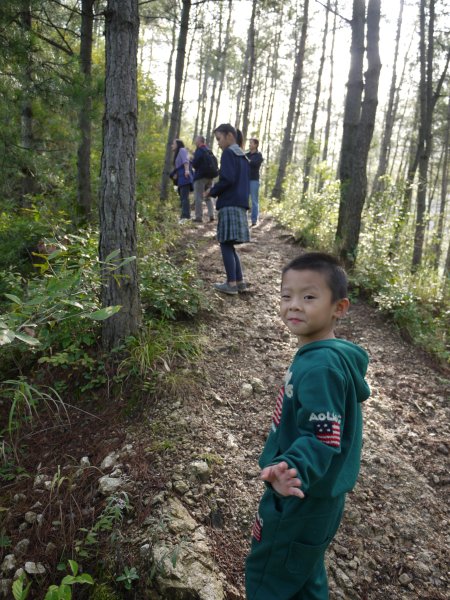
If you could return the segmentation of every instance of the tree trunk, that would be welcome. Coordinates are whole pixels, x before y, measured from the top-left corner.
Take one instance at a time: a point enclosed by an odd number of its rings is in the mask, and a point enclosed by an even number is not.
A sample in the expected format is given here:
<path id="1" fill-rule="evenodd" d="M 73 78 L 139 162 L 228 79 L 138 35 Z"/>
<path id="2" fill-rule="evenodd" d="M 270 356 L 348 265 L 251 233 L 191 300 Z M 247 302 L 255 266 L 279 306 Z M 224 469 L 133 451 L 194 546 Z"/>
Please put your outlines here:
<path id="1" fill-rule="evenodd" d="M 228 13 L 224 46 L 221 50 L 220 64 L 219 87 L 218 93 L 216 99 L 214 120 L 213 121 L 213 127 L 218 126 L 218 115 L 220 104 L 224 83 L 227 59 L 227 53 L 230 43 L 232 8 L 232 0 L 229 0 Z M 212 148 L 214 141 L 214 137 L 210 131 L 208 137 L 208 145 Z"/>
<path id="2" fill-rule="evenodd" d="M 103 122 L 103 150 L 101 166 L 100 224 L 99 257 L 103 264 L 101 298 L 103 307 L 121 305 L 121 310 L 103 322 L 102 335 L 104 349 L 109 350 L 115 347 L 128 336 L 137 334 L 140 320 L 140 308 L 136 260 L 132 259 L 137 253 L 136 224 L 135 173 L 137 126 L 137 54 L 139 31 L 138 0 L 108 0 L 105 16 L 106 71 L 105 82 L 105 110 Z M 113 260 L 106 261 L 107 257 L 118 249 L 120 254 Z M 111 270 L 111 262 L 117 266 Z"/>
<path id="3" fill-rule="evenodd" d="M 396 115 L 396 105 L 395 101 L 397 90 L 397 64 L 399 45 L 401 33 L 403 11 L 404 5 L 404 0 L 400 0 L 400 6 L 397 24 L 396 40 L 394 54 L 391 82 L 383 132 L 381 144 L 377 172 L 372 187 L 372 195 L 384 191 L 384 185 L 379 178 L 386 174 L 390 151 L 392 133 Z"/>
<path id="4" fill-rule="evenodd" d="M 166 95 L 164 107 L 163 122 L 163 128 L 167 127 L 169 122 L 170 110 L 170 91 L 172 76 L 172 72 L 173 56 L 175 51 L 176 41 L 176 36 L 177 22 L 175 18 L 174 18 L 173 22 L 171 44 L 171 49 L 167 65 L 168 67 L 167 71 L 166 90 Z"/>
<path id="5" fill-rule="evenodd" d="M 272 195 L 275 199 L 280 200 L 282 196 L 283 185 L 289 156 L 292 156 L 293 139 L 292 138 L 292 128 L 297 102 L 297 96 L 299 95 L 301 88 L 307 31 L 309 3 L 309 0 L 304 0 L 304 7 L 300 41 L 296 55 L 294 73 L 291 85 L 291 89 L 288 112 L 280 154 L 280 158 L 275 185 L 272 191 Z"/>
<path id="6" fill-rule="evenodd" d="M 330 53 L 330 77 L 328 95 L 326 115 L 327 114 L 325 126 L 322 155 L 322 161 L 326 162 L 328 157 L 329 141 L 331 126 L 332 100 L 333 96 L 334 70 L 334 56 L 336 32 L 337 8 L 337 0 L 336 1 L 334 7 L 334 11 L 331 46 Z M 318 186 L 319 191 L 323 188 L 324 182 L 322 175 L 321 174 Z"/>
<path id="7" fill-rule="evenodd" d="M 250 112 L 250 101 L 252 93 L 253 79 L 256 61 L 255 44 L 255 24 L 257 5 L 257 0 L 253 0 L 251 18 L 248 33 L 248 74 L 246 83 L 244 105 L 242 115 L 242 129 L 243 143 L 244 145 L 247 137 Z"/>
<path id="8" fill-rule="evenodd" d="M 351 105 L 347 113 L 347 104 L 350 93 L 350 85 L 354 86 L 356 96 L 361 100 L 362 55 L 364 51 L 364 22 L 365 4 L 364 0 L 354 0 L 353 6 L 352 37 L 352 46 L 358 55 L 352 63 L 351 70 L 358 64 L 361 75 L 355 71 L 353 79 L 349 77 L 349 87 L 346 105 L 346 114 L 352 119 L 343 123 L 351 127 L 350 135 L 352 144 L 344 149 L 344 139 L 340 165 L 341 179 L 341 198 L 336 239 L 341 257 L 347 267 L 351 268 L 355 263 L 361 225 L 361 216 L 367 190 L 367 160 L 373 133 L 378 99 L 378 86 L 381 67 L 379 51 L 380 0 L 369 0 L 367 12 L 367 61 L 368 67 L 365 77 L 366 81 L 362 108 Z M 359 112 L 360 118 L 356 119 Z"/>
<path id="9" fill-rule="evenodd" d="M 223 46 L 223 42 L 222 38 L 223 34 L 223 6 L 220 2 L 219 9 L 219 28 L 218 43 L 216 51 L 214 53 L 212 73 L 212 80 L 208 121 L 206 129 L 206 133 L 202 133 L 206 138 L 208 146 L 210 143 L 213 118 L 216 102 L 216 94 L 220 72 L 221 53 Z"/>
<path id="10" fill-rule="evenodd" d="M 29 207 L 31 204 L 29 197 L 35 193 L 35 175 L 33 167 L 32 153 L 34 148 L 33 119 L 32 92 L 33 85 L 32 74 L 32 18 L 30 6 L 28 2 L 24 2 L 24 7 L 20 14 L 20 20 L 26 46 L 26 63 L 24 73 L 22 89 L 21 118 L 21 145 L 23 152 L 23 158 L 21 168 L 22 177 L 21 202 L 21 207 Z"/>
<path id="11" fill-rule="evenodd" d="M 79 116 L 79 124 L 81 139 L 77 153 L 78 185 L 78 212 L 81 220 L 89 220 L 91 215 L 92 205 L 91 176 L 91 116 L 92 106 L 91 83 L 92 54 L 93 38 L 93 28 L 94 16 L 93 12 L 94 0 L 82 0 L 81 11 L 82 11 L 81 26 L 80 55 L 80 64 L 81 70 L 84 80 L 84 86 Z"/>
<path id="12" fill-rule="evenodd" d="M 325 58 L 328 30 L 328 22 L 331 0 L 327 0 L 326 15 L 325 23 L 322 41 L 322 49 L 319 66 L 318 76 L 316 86 L 316 91 L 312 117 L 310 130 L 308 138 L 304 167 L 303 180 L 303 195 L 306 195 L 308 191 L 312 160 L 316 152 L 315 141 L 315 135 L 316 123 L 319 106 L 321 87 L 321 82 Z"/>
<path id="13" fill-rule="evenodd" d="M 172 108 L 165 155 L 164 168 L 161 182 L 160 197 L 161 201 L 166 201 L 168 197 L 168 187 L 172 153 L 171 145 L 179 129 L 180 120 L 180 96 L 183 79 L 186 45 L 191 4 L 191 0 L 183 0 L 183 4 L 178 42 L 175 75 L 175 83 L 172 104 Z"/>
<path id="14" fill-rule="evenodd" d="M 440 259 L 444 253 L 444 247 L 443 249 L 444 240 L 443 231 L 447 200 L 448 188 L 449 169 L 450 163 L 449 159 L 450 137 L 450 95 L 448 96 L 447 111 L 447 116 L 444 143 L 444 152 L 442 169 L 441 188 L 441 198 L 439 216 L 437 226 L 435 256 L 436 254 L 436 267 L 438 267 Z"/>

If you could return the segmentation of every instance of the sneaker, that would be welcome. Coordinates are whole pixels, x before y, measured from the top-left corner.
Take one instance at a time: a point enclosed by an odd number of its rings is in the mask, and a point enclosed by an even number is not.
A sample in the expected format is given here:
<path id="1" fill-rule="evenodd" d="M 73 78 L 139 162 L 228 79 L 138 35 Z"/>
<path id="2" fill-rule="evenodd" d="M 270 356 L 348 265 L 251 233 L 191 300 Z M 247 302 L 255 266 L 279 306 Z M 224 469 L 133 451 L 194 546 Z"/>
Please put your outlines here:
<path id="1" fill-rule="evenodd" d="M 245 282 L 242 281 L 237 283 L 237 289 L 239 293 L 244 293 L 248 291 L 249 291 L 249 285 Z"/>
<path id="2" fill-rule="evenodd" d="M 211 217 L 209 217 L 209 221 L 211 222 L 215 221 L 215 217 L 213 216 Z"/>
<path id="3" fill-rule="evenodd" d="M 258 225 L 258 221 L 256 222 L 252 222 L 251 227 L 257 227 Z"/>
<path id="4" fill-rule="evenodd" d="M 194 218 L 193 217 L 192 221 L 197 223 L 201 223 L 203 222 L 202 219 Z"/>
<path id="5" fill-rule="evenodd" d="M 227 282 L 221 284 L 217 283 L 214 284 L 214 288 L 219 292 L 231 295 L 237 295 L 238 293 L 238 287 L 236 286 L 232 286 Z"/>

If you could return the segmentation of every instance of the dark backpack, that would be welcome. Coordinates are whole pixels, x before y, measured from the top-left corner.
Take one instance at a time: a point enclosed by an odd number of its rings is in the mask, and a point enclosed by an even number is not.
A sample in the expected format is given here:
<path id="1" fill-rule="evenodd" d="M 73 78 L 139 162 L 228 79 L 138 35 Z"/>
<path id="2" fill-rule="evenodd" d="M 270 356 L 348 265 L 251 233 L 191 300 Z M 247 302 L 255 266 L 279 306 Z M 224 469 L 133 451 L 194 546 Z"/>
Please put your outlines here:
<path id="1" fill-rule="evenodd" d="M 203 160 L 202 173 L 204 177 L 209 178 L 214 178 L 218 176 L 219 171 L 217 158 L 209 148 L 205 148 Z"/>

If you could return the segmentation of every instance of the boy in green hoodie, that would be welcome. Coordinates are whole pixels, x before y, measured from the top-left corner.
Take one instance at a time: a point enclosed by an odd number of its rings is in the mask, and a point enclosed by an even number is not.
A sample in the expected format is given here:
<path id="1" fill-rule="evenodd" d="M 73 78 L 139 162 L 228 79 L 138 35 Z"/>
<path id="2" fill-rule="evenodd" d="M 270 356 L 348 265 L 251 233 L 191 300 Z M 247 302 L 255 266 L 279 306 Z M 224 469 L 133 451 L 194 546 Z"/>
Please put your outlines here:
<path id="1" fill-rule="evenodd" d="M 282 271 L 280 315 L 284 323 L 297 338 L 300 346 L 288 371 L 277 399 L 269 435 L 259 461 L 261 476 L 267 487 L 261 500 L 253 528 L 252 547 L 246 562 L 246 586 L 247 600 L 328 600 L 328 587 L 323 555 L 340 525 L 346 493 L 354 487 L 359 470 L 362 441 L 362 423 L 361 402 L 369 397 L 370 391 L 364 378 L 369 358 L 363 349 L 349 342 L 335 338 L 334 329 L 337 320 L 345 315 L 349 306 L 346 274 L 334 257 L 324 253 L 306 253 L 291 261 Z"/>

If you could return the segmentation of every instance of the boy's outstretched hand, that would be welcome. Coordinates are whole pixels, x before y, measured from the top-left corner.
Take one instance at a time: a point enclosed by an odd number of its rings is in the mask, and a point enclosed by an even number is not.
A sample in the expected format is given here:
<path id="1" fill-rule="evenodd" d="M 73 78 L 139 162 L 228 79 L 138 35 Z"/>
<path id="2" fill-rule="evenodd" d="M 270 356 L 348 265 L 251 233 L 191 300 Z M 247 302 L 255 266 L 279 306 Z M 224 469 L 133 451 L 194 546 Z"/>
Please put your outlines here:
<path id="1" fill-rule="evenodd" d="M 304 498 L 304 493 L 300 490 L 301 482 L 297 475 L 297 471 L 293 468 L 289 468 L 287 463 L 283 461 L 277 464 L 266 467 L 262 470 L 260 475 L 261 479 L 270 483 L 277 493 L 283 496 L 288 496 L 292 495 L 300 498 Z"/>

